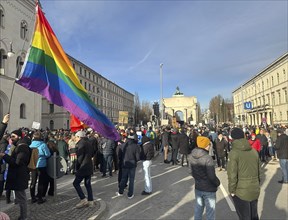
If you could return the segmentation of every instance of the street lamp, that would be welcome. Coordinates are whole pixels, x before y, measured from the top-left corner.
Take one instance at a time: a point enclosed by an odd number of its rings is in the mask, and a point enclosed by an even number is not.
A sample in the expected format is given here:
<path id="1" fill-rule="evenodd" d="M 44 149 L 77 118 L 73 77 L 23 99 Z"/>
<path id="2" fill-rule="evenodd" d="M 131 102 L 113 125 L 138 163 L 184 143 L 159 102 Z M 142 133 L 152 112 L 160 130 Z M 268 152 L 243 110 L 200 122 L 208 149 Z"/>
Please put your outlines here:
<path id="1" fill-rule="evenodd" d="M 163 63 L 161 63 L 160 66 L 160 96 L 161 94 L 160 101 L 161 117 L 161 126 L 163 123 L 163 73 L 162 69 L 163 67 Z"/>

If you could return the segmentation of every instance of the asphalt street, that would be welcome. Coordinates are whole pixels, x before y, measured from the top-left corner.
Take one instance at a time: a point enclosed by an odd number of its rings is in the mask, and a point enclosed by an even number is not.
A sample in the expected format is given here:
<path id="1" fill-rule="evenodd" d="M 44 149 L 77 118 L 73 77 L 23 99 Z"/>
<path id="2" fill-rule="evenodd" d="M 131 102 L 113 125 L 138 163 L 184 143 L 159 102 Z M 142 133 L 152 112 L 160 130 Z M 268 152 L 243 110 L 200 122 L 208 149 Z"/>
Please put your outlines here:
<path id="1" fill-rule="evenodd" d="M 158 155 L 153 161 L 151 171 L 152 175 L 153 193 L 147 196 L 140 195 L 144 188 L 144 180 L 141 161 L 138 164 L 135 183 L 135 197 L 132 199 L 128 199 L 126 194 L 120 198 L 116 196 L 118 182 L 117 181 L 117 173 L 113 173 L 113 177 L 102 178 L 101 173 L 97 172 L 93 175 L 92 180 L 93 192 L 95 200 L 100 199 L 106 203 L 106 211 L 101 215 L 101 219 L 194 219 L 194 205 L 195 201 L 194 190 L 194 181 L 188 168 L 177 165 L 164 164 L 162 156 Z M 281 172 L 278 161 L 271 162 L 262 165 L 261 192 L 258 203 L 258 212 L 261 219 L 269 219 L 282 220 L 288 218 L 288 185 L 282 185 L 277 182 L 281 177 Z M 216 219 L 237 219 L 237 217 L 234 206 L 228 194 L 228 184 L 226 171 L 219 171 L 216 168 L 216 174 L 220 180 L 221 184 L 217 192 L 216 215 Z M 72 184 L 74 177 L 73 175 L 66 175 L 58 180 L 57 193 L 63 196 L 68 195 L 77 197 L 76 192 Z M 0 211 L 5 211 L 14 205 L 6 205 L 4 200 L 0 200 Z"/>

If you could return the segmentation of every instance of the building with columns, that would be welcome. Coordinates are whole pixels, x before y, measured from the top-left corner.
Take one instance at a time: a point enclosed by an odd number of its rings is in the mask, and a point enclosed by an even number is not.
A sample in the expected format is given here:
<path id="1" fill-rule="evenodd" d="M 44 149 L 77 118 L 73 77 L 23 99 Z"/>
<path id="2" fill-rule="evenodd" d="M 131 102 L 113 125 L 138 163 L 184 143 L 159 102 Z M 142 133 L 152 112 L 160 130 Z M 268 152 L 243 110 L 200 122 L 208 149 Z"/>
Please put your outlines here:
<path id="1" fill-rule="evenodd" d="M 280 57 L 253 77 L 233 91 L 234 111 L 236 118 L 236 123 L 240 124 L 257 125 L 266 124 L 270 125 L 279 124 L 288 124 L 288 53 L 286 53 Z"/>
<path id="2" fill-rule="evenodd" d="M 163 98 L 164 114 L 164 119 L 168 119 L 171 124 L 173 116 L 175 118 L 177 122 L 182 122 L 190 124 L 196 124 L 198 123 L 197 106 L 197 98 L 194 96 L 187 97 L 182 93 L 180 92 L 178 86 L 176 90 L 176 91 L 172 97 L 170 98 Z"/>

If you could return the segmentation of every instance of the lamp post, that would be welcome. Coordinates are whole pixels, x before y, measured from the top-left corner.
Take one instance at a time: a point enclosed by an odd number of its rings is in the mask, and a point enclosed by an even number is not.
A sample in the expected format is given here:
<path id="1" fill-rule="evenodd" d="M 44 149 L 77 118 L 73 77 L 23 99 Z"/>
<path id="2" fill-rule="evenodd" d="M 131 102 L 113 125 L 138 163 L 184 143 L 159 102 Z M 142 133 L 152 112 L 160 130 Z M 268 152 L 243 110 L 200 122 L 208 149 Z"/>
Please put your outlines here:
<path id="1" fill-rule="evenodd" d="M 163 123 L 163 70 L 162 72 L 163 67 L 163 63 L 161 63 L 160 66 L 160 97 L 161 95 L 160 100 L 160 105 L 161 121 L 161 126 Z"/>

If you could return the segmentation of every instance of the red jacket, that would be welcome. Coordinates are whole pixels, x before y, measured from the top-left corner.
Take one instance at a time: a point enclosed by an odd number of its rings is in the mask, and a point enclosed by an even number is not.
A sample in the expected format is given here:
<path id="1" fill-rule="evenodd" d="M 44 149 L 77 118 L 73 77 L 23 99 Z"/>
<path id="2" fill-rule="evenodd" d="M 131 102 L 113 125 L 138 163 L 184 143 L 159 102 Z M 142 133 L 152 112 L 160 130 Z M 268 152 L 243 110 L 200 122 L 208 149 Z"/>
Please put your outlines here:
<path id="1" fill-rule="evenodd" d="M 257 151 L 260 152 L 261 148 L 261 144 L 259 139 L 255 139 L 255 140 L 250 139 L 248 140 L 252 148 L 253 148 Z"/>

